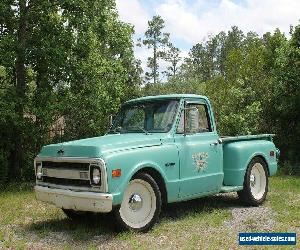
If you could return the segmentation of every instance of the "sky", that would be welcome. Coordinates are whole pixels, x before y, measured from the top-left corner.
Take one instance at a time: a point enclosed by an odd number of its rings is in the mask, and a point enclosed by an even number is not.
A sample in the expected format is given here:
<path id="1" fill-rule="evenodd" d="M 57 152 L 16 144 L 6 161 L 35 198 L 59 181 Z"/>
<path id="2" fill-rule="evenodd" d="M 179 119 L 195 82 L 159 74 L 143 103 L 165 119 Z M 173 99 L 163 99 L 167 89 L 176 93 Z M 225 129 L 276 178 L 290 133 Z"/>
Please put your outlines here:
<path id="1" fill-rule="evenodd" d="M 186 56 L 193 45 L 206 39 L 209 35 L 213 35 L 217 34 L 221 31 L 228 31 L 233 25 L 237 26 L 245 32 L 254 31 L 260 35 L 269 31 L 271 32 L 278 28 L 288 36 L 290 25 L 299 25 L 300 15 L 300 0 L 116 0 L 117 7 L 121 20 L 134 25 L 135 29 L 134 39 L 142 37 L 147 28 L 148 22 L 154 15 L 160 15 L 165 21 L 166 26 L 165 31 L 170 33 L 172 43 L 181 50 L 182 56 Z M 150 51 L 145 48 L 141 48 L 135 47 L 135 57 L 141 60 L 143 69 L 146 70 L 146 61 Z"/>

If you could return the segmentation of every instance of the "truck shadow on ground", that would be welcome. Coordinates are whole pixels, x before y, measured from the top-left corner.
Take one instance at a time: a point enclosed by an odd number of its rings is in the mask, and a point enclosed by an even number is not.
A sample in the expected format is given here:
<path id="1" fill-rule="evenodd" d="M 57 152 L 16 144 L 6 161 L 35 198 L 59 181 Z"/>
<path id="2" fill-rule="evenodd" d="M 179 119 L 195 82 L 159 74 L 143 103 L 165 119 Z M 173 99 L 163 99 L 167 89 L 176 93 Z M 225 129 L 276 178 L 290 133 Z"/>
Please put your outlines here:
<path id="1" fill-rule="evenodd" d="M 192 214 L 204 212 L 212 212 L 216 209 L 228 209 L 234 207 L 242 207 L 243 205 L 238 198 L 236 194 L 220 194 L 218 195 L 212 196 L 186 201 L 181 202 L 168 204 L 162 211 L 161 215 L 161 219 L 180 220 Z"/>
<path id="2" fill-rule="evenodd" d="M 63 233 L 68 235 L 73 241 L 84 241 L 92 238 L 96 236 L 102 236 L 108 240 L 112 239 L 112 236 L 117 236 L 120 232 L 120 231 L 114 222 L 113 214 L 92 214 L 80 220 L 76 221 L 66 218 L 48 219 L 50 220 L 40 221 L 27 225 L 25 230 L 34 233 L 41 234 L 46 236 L 52 233 Z M 159 221 L 167 220 L 178 221 L 183 220 L 187 217 L 196 213 L 206 212 L 207 213 L 212 213 L 217 209 L 226 210 L 235 207 L 240 207 L 242 206 L 236 195 L 228 194 L 222 194 L 209 197 L 201 198 L 167 205 L 167 206 L 163 208 Z"/>

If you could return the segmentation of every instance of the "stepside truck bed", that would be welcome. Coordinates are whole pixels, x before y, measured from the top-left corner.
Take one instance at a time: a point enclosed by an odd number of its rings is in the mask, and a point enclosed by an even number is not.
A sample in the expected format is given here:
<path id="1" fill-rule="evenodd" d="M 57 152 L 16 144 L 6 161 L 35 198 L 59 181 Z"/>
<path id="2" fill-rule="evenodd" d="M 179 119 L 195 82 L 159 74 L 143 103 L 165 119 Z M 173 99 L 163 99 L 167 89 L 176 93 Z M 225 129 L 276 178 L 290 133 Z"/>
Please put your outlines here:
<path id="1" fill-rule="evenodd" d="M 273 134 L 263 134 L 259 135 L 253 135 L 222 137 L 221 138 L 223 146 L 223 161 L 224 177 L 223 186 L 242 186 L 244 182 L 244 177 L 248 166 L 251 160 L 255 157 L 261 157 L 266 163 L 268 167 L 268 172 L 269 176 L 275 174 L 277 169 L 277 165 L 276 154 L 278 153 L 272 141 Z"/>

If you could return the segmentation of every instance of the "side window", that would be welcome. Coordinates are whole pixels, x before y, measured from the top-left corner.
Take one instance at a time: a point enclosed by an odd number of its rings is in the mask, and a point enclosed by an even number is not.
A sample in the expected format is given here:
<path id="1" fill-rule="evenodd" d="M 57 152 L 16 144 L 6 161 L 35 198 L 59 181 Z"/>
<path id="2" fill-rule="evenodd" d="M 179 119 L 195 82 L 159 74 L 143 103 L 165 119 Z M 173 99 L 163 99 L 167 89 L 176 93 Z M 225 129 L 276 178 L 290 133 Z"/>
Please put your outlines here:
<path id="1" fill-rule="evenodd" d="M 186 130 L 187 133 L 197 133 L 210 132 L 212 131 L 207 107 L 205 104 L 188 104 L 186 107 L 186 118 L 185 122 Z M 183 133 L 184 131 L 184 113 L 182 112 L 179 124 L 177 129 L 177 133 Z"/>
<path id="2" fill-rule="evenodd" d="M 201 105 L 197 105 L 197 108 L 199 112 L 199 132 L 210 132 L 212 131 L 211 127 L 210 120 L 207 107 L 207 106 L 203 104 Z"/>

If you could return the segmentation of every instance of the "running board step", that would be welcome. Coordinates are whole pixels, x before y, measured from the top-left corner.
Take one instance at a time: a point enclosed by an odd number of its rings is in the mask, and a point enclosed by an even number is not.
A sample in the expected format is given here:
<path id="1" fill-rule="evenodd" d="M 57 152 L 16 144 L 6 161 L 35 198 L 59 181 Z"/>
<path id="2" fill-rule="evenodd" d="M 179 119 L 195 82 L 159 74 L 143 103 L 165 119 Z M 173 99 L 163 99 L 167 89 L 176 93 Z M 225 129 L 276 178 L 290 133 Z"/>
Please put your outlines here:
<path id="1" fill-rule="evenodd" d="M 243 189 L 243 186 L 222 186 L 220 191 L 221 193 L 225 193 L 239 191 Z"/>

